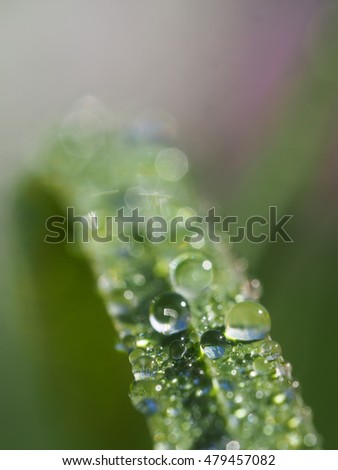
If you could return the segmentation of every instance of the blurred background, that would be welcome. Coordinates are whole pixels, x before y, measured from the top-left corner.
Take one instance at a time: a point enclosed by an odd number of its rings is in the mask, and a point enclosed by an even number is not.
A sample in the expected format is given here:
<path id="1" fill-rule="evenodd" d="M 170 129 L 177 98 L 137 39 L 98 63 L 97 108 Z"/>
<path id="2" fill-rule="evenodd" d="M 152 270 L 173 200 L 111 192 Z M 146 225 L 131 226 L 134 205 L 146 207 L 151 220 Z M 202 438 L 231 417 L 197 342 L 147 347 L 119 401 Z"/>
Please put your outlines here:
<path id="1" fill-rule="evenodd" d="M 162 0 L 85 0 L 12 2 L 3 0 L 0 6 L 0 83 L 1 219 L 0 267 L 0 449 L 139 449 L 152 447 L 143 418 L 131 407 L 127 393 L 131 380 L 126 357 L 114 350 L 115 335 L 97 293 L 87 264 L 79 257 L 72 258 L 65 246 L 43 244 L 45 217 L 58 210 L 55 200 L 43 194 L 28 176 L 41 143 L 52 127 L 60 124 L 75 102 L 87 95 L 94 96 L 113 112 L 115 121 L 131 122 L 146 109 L 162 109 L 176 120 L 177 144 L 188 156 L 201 197 L 213 201 L 225 215 L 238 215 L 244 219 L 253 214 L 266 215 L 270 205 L 277 205 L 280 214 L 294 214 L 288 229 L 294 244 L 239 244 L 233 251 L 248 260 L 250 273 L 262 281 L 264 288 L 262 302 L 272 314 L 272 337 L 282 344 L 284 355 L 293 365 L 295 377 L 300 380 L 305 401 L 314 410 L 315 422 L 327 448 L 338 448 L 337 369 L 337 273 L 338 81 L 338 1 L 321 0 Z"/>

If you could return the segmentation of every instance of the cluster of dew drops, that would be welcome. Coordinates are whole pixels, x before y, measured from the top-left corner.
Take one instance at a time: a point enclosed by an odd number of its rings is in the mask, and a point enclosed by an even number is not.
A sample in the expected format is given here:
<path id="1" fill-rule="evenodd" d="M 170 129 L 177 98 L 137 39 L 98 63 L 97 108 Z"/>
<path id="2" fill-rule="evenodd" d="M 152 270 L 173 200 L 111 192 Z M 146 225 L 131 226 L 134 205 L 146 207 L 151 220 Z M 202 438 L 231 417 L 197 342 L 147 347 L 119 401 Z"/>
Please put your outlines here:
<path id="1" fill-rule="evenodd" d="M 210 328 L 205 326 L 203 315 L 199 319 L 195 312 L 198 307 L 197 299 L 205 297 L 214 277 L 212 261 L 200 254 L 185 253 L 180 255 L 170 263 L 170 282 L 173 290 L 156 295 L 150 302 L 148 316 L 150 327 L 162 340 L 154 344 L 143 334 L 123 337 L 123 347 L 130 352 L 129 357 L 134 377 L 130 395 L 135 408 L 151 417 L 165 412 L 167 425 L 172 430 L 169 437 L 160 432 L 154 434 L 160 449 L 161 441 L 171 440 L 171 446 L 180 445 L 181 435 L 189 429 L 195 441 L 209 428 L 218 428 L 219 435 L 232 434 L 244 436 L 240 444 L 245 447 L 255 438 L 257 447 L 264 446 L 264 438 L 270 438 L 278 425 L 283 437 L 275 446 L 281 448 L 314 447 L 318 439 L 311 427 L 311 410 L 302 404 L 297 396 L 298 382 L 292 379 L 290 364 L 284 361 L 279 344 L 269 338 L 271 323 L 269 313 L 258 301 L 260 290 L 259 282 L 246 283 L 245 293 L 238 297 L 224 316 L 224 327 Z M 229 417 L 226 427 L 217 416 L 218 410 L 212 398 L 212 390 L 221 395 Z M 238 440 L 228 438 L 215 446 L 232 449 L 241 447 Z M 198 401 L 204 397 L 205 416 L 201 416 L 202 411 Z M 265 404 L 258 412 L 256 403 L 265 400 Z M 202 426 L 195 426 L 193 422 L 201 422 Z M 262 442 L 257 438 L 257 434 L 262 435 Z M 167 393 L 160 394 L 165 388 Z"/>
<path id="2" fill-rule="evenodd" d="M 135 296 L 132 290 L 123 288 L 113 289 L 112 298 L 107 302 L 108 311 L 121 326 L 122 348 L 128 351 L 134 377 L 130 394 L 132 402 L 138 410 L 155 420 L 158 415 L 161 422 L 154 435 L 156 448 L 216 448 L 221 449 L 264 448 L 269 438 L 272 448 L 314 448 L 317 443 L 317 436 L 313 428 L 310 409 L 304 405 L 297 391 L 299 384 L 292 377 L 290 364 L 284 361 L 279 344 L 269 338 L 271 323 L 268 311 L 259 303 L 260 285 L 258 281 L 246 282 L 243 291 L 226 306 L 221 304 L 215 318 L 209 318 L 208 313 L 211 287 L 218 276 L 210 257 L 199 254 L 183 253 L 170 262 L 169 277 L 171 290 L 156 295 L 150 302 L 145 320 L 150 328 L 132 329 L 127 335 L 128 312 L 134 305 Z M 75 112 L 65 120 L 60 137 L 67 154 L 90 156 L 105 144 L 100 121 L 88 112 Z M 188 171 L 188 158 L 175 147 L 161 150 L 155 159 L 155 169 L 158 176 L 170 183 L 179 181 Z M 171 142 L 175 133 L 171 120 L 159 127 L 152 114 L 147 113 L 137 120 L 132 130 L 133 138 L 160 132 Z M 137 187 L 127 190 L 125 203 L 132 207 Z M 104 293 L 112 287 L 108 278 L 100 276 L 99 285 Z M 134 278 L 136 287 L 142 291 L 145 280 L 144 274 L 136 274 Z M 138 190 L 136 197 L 138 204 L 141 197 Z M 263 402 L 264 406 L 257 406 L 257 402 Z M 220 407 L 223 411 L 223 419 L 219 412 Z M 224 411 L 228 419 L 224 423 Z"/>

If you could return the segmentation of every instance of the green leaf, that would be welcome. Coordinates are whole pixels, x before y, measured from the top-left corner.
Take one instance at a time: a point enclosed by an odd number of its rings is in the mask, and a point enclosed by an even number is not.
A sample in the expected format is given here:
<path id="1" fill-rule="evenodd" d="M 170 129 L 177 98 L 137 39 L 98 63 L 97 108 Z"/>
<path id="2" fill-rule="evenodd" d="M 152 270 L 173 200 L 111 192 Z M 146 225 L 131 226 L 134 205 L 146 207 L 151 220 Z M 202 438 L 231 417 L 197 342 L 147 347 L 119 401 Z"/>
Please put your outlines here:
<path id="1" fill-rule="evenodd" d="M 270 315 L 257 303 L 259 295 L 256 285 L 249 282 L 241 264 L 232 258 L 227 242 L 215 243 L 206 238 L 195 242 L 186 238 L 187 229 L 178 223 L 177 241 L 156 243 L 147 239 L 147 231 L 143 226 L 136 241 L 122 242 L 115 237 L 109 242 L 101 243 L 89 237 L 89 241 L 81 244 L 81 232 L 68 230 L 68 235 L 76 238 L 91 266 L 107 310 L 119 335 L 118 348 L 128 352 L 134 378 L 130 391 L 130 397 L 135 407 L 147 416 L 155 447 L 161 449 L 216 449 L 233 448 L 254 449 L 317 448 L 320 442 L 312 423 L 311 410 L 303 403 L 299 390 L 299 383 L 293 379 L 290 364 L 284 361 L 280 346 L 269 337 Z M 39 166 L 41 180 L 55 191 L 62 207 L 73 206 L 76 214 L 85 217 L 89 224 L 89 235 L 107 235 L 105 217 L 113 216 L 121 206 L 129 216 L 135 207 L 141 207 L 144 217 L 163 216 L 168 223 L 178 214 L 192 215 L 199 204 L 189 181 L 182 176 L 186 170 L 185 156 L 174 149 L 163 151 L 159 145 L 128 144 L 123 137 L 114 135 L 97 128 L 88 146 L 87 134 L 84 139 L 65 128 L 60 143 L 56 143 L 50 152 L 44 153 L 45 163 Z M 130 223 L 123 236 L 131 234 L 136 225 Z"/>

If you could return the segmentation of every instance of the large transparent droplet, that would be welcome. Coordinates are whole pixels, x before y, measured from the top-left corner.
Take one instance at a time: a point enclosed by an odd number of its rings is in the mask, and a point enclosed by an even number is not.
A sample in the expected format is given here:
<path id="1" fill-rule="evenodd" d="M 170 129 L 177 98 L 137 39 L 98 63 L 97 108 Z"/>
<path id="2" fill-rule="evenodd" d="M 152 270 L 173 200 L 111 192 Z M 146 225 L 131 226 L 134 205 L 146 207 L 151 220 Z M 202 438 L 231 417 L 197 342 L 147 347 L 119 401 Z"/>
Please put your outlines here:
<path id="1" fill-rule="evenodd" d="M 165 335 L 170 335 L 187 329 L 190 318 L 190 310 L 187 301 L 179 294 L 172 292 L 168 292 L 155 297 L 152 301 L 150 307 L 149 319 L 152 326 L 156 331 Z"/>
<path id="2" fill-rule="evenodd" d="M 246 301 L 235 305 L 228 314 L 226 321 L 226 327 L 225 334 L 228 339 L 242 341 L 254 341 L 263 339 L 268 336 L 271 326 L 270 316 L 267 310 L 261 305 L 254 302 Z"/>
<path id="3" fill-rule="evenodd" d="M 198 295 L 211 284 L 213 277 L 213 269 L 211 261 L 199 254 L 183 254 L 172 261 L 170 265 L 170 279 L 175 289 L 179 292 L 188 297 L 195 297 Z"/>
<path id="4" fill-rule="evenodd" d="M 204 352 L 209 358 L 213 359 L 217 359 L 223 356 L 225 351 L 226 344 L 226 340 L 223 334 L 218 330 L 209 330 L 202 335 L 201 340 L 201 346 Z"/>

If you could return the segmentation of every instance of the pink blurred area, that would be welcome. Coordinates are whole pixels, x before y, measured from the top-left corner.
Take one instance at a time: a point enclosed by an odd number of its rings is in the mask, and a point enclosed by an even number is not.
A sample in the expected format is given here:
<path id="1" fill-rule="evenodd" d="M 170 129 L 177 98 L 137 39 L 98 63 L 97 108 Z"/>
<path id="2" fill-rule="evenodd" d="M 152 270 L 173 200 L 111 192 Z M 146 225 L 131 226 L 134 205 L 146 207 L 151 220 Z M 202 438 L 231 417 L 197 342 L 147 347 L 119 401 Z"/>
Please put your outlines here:
<path id="1" fill-rule="evenodd" d="M 309 27 L 317 14 L 329 1 L 295 0 L 215 0 L 208 2 L 200 0 L 144 1 L 120 0 L 79 1 L 69 0 L 52 1 L 33 0 L 28 3 L 3 2 L 0 23 L 1 88 L 2 96 L 0 136 L 2 144 L 2 174 L 15 169 L 23 157 L 32 154 L 45 130 L 64 116 L 75 101 L 85 95 L 95 95 L 116 114 L 131 118 L 146 106 L 162 107 L 177 118 L 180 138 L 179 142 L 188 152 L 190 158 L 200 161 L 202 166 L 213 164 L 216 169 L 226 167 L 229 174 L 243 165 L 255 141 L 261 137 L 262 128 L 278 113 L 288 88 L 296 78 L 300 65 L 304 60 L 304 38 Z"/>

